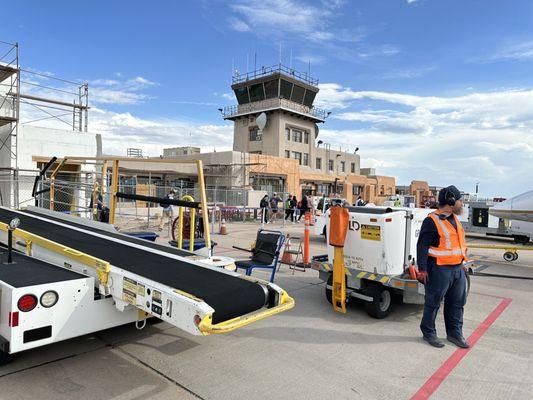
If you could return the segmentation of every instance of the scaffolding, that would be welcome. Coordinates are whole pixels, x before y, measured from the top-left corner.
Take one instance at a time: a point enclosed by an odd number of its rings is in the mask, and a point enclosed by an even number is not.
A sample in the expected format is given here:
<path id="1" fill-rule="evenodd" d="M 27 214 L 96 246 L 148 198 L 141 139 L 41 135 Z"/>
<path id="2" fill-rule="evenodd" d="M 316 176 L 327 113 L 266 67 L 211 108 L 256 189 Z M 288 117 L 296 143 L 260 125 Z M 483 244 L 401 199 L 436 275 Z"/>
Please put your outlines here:
<path id="1" fill-rule="evenodd" d="M 11 175 L 12 180 L 15 184 L 11 186 L 11 204 L 16 207 L 20 205 L 18 184 L 20 171 L 18 159 L 20 128 L 25 125 L 32 125 L 47 126 L 46 123 L 52 121 L 52 125 L 48 124 L 49 127 L 56 127 L 57 123 L 68 126 L 74 131 L 83 132 L 88 132 L 89 89 L 88 83 L 76 82 L 56 77 L 52 73 L 40 72 L 35 70 L 22 68 L 20 64 L 20 51 L 19 44 L 0 41 L 0 168 L 3 172 L 3 176 Z"/>
<path id="2" fill-rule="evenodd" d="M 2 137 L 0 144 L 0 152 L 6 151 L 10 153 L 11 164 L 16 170 L 17 166 L 17 141 L 20 111 L 20 87 L 21 81 L 20 76 L 21 72 L 19 62 L 19 48 L 18 43 L 9 43 L 0 41 L 0 49 L 2 55 L 0 58 L 0 127 L 8 126 L 7 131 Z"/>

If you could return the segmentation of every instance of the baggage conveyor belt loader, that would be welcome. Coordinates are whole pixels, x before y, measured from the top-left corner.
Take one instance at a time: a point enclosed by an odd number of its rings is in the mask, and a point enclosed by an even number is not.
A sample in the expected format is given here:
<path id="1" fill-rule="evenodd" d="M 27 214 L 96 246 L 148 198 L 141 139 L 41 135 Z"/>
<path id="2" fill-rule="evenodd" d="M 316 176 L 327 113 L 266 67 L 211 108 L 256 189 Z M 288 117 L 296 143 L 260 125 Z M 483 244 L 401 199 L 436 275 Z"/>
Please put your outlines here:
<path id="1" fill-rule="evenodd" d="M 416 246 L 422 222 L 432 210 L 411 208 L 369 207 L 345 207 L 347 227 L 343 243 L 331 243 L 329 239 L 331 231 L 331 209 L 327 212 L 328 254 L 312 257 L 312 268 L 319 271 L 319 277 L 326 282 L 326 299 L 333 304 L 336 311 L 345 312 L 345 303 L 353 299 L 364 300 L 366 313 L 375 318 L 385 318 L 392 310 L 394 297 L 400 297 L 405 304 L 424 304 L 425 287 L 410 273 L 410 266 L 416 265 Z M 464 264 L 472 273 L 473 267 L 472 262 Z M 338 270 L 338 282 L 335 282 L 334 270 Z M 467 289 L 470 285 L 469 274 L 467 274 Z M 334 232 L 336 236 L 341 236 L 339 232 Z M 334 293 L 336 287 L 339 293 Z"/>
<path id="2" fill-rule="evenodd" d="M 198 260 L 197 256 L 186 251 L 156 244 L 120 234 L 108 226 L 36 208 L 20 211 L 0 207 L 0 243 L 7 247 L 12 242 L 12 263 L 8 261 L 8 249 L 2 248 L 0 257 L 0 364 L 8 361 L 13 353 L 136 321 L 138 328 L 142 328 L 148 316 L 156 317 L 194 335 L 225 333 L 292 308 L 295 301 L 277 285 L 237 274 L 209 264 L 209 260 Z"/>

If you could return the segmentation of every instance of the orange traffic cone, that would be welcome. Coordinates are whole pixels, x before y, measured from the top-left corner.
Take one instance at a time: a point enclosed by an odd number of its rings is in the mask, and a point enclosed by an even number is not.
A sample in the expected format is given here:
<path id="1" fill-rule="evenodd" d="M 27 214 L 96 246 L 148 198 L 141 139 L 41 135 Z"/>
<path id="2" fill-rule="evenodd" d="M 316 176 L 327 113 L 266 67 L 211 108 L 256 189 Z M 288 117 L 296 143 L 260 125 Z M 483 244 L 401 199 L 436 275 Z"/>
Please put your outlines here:
<path id="1" fill-rule="evenodd" d="M 293 255 L 289 253 L 291 245 L 291 241 L 290 236 L 291 235 L 287 234 L 287 239 L 285 243 L 284 250 L 284 252 L 282 256 L 281 262 L 287 264 L 292 264 L 293 262 Z"/>
<path id="2" fill-rule="evenodd" d="M 219 234 L 223 235 L 227 235 L 228 234 L 226 226 L 225 219 L 222 219 Z"/>

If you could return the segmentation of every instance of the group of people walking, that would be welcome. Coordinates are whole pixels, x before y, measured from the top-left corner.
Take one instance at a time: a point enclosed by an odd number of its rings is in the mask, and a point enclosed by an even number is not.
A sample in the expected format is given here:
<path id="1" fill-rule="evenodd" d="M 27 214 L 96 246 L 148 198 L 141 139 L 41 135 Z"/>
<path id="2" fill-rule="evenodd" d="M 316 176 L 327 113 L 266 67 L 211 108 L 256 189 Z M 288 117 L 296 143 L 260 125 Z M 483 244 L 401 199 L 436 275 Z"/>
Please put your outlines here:
<path id="1" fill-rule="evenodd" d="M 261 199 L 260 204 L 262 218 L 261 223 L 273 223 L 277 220 L 281 210 L 281 218 L 292 221 L 290 223 L 300 222 L 301 218 L 314 207 L 310 196 L 304 195 L 300 201 L 298 201 L 296 195 L 289 195 L 284 202 L 276 193 L 274 193 L 270 198 L 266 195 Z M 285 213 L 283 217 L 283 209 Z"/>

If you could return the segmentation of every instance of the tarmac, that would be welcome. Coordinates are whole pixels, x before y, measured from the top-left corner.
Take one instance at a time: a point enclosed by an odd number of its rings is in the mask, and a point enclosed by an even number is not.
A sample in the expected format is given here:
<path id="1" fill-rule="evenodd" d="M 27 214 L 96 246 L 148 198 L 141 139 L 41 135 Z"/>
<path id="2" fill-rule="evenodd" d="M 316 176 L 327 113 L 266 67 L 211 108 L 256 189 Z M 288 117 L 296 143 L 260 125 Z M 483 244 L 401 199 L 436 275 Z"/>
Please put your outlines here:
<path id="1" fill-rule="evenodd" d="M 325 287 L 315 270 L 293 271 L 282 265 L 275 282 L 295 298 L 296 308 L 225 335 L 191 336 L 165 323 L 150 323 L 143 331 L 127 325 L 21 353 L 12 363 L 0 368 L 1 399 L 221 399 L 425 399 L 531 399 L 533 391 L 533 318 L 531 320 L 533 280 L 483 276 L 473 276 L 464 318 L 464 334 L 474 344 L 470 350 L 460 350 L 448 342 L 443 349 L 434 349 L 422 341 L 419 328 L 422 306 L 398 304 L 386 319 L 378 320 L 369 317 L 360 303 L 350 305 L 346 314 L 335 313 L 325 298 Z M 533 277 L 533 251 L 522 251 L 517 261 L 508 264 L 501 257 L 502 251 L 477 249 L 471 252 L 483 266 L 483 273 Z M 232 246 L 249 247 L 259 225 L 251 223 L 228 224 L 229 236 L 214 235 L 216 254 L 245 259 L 246 253 L 236 250 Z M 282 229 L 292 235 L 303 237 L 303 224 L 268 224 L 268 229 Z M 311 255 L 326 253 L 325 240 L 313 234 L 311 242 Z M 445 337 L 441 314 L 438 320 L 439 335 Z M 265 278 L 267 273 L 256 273 Z"/>

